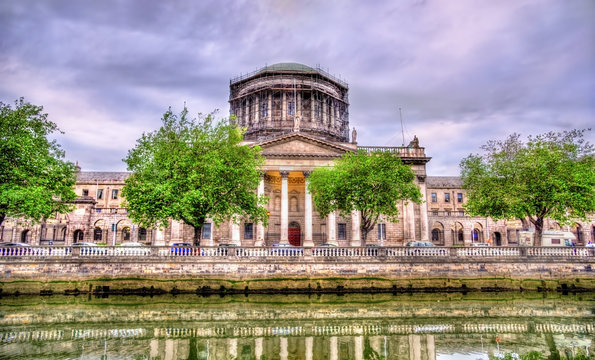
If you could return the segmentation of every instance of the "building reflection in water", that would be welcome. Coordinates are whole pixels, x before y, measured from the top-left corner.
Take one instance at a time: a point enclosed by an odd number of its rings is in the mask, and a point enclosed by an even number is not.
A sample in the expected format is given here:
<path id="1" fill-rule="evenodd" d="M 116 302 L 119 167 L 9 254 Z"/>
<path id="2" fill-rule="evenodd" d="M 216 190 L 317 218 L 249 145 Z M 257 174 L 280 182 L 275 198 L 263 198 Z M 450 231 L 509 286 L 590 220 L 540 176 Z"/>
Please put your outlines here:
<path id="1" fill-rule="evenodd" d="M 347 296 L 341 304 L 318 302 L 286 304 L 257 302 L 194 304 L 192 297 L 182 304 L 153 299 L 145 304 L 103 304 L 102 300 L 90 299 L 88 303 L 57 305 L 26 304 L 19 306 L 13 304 L 0 306 L 0 358 L 99 358 L 105 353 L 104 359 L 220 359 L 343 360 L 386 359 L 429 360 L 450 358 L 486 359 L 498 351 L 524 353 L 537 350 L 545 354 L 578 350 L 593 353 L 594 318 L 593 299 L 568 298 L 539 300 L 518 299 L 507 301 L 456 301 L 428 302 L 396 300 L 350 303 Z"/>

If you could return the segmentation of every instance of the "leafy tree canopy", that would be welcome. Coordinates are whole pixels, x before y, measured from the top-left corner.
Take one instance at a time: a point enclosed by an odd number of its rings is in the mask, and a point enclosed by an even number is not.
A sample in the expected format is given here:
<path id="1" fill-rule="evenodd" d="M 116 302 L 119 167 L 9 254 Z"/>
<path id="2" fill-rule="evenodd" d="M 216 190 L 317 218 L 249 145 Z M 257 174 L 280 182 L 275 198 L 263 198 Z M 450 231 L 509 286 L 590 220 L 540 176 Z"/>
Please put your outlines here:
<path id="1" fill-rule="evenodd" d="M 181 220 L 195 228 L 195 242 L 200 237 L 200 229 L 207 218 L 211 218 L 216 225 L 232 217 L 237 222 L 241 216 L 256 222 L 261 221 L 266 222 L 266 198 L 257 196 L 255 192 L 260 180 L 259 167 L 263 162 L 259 148 L 241 144 L 243 134 L 242 130 L 236 127 L 233 119 L 215 122 L 212 115 L 206 116 L 199 115 L 199 119 L 189 119 L 187 108 L 178 116 L 169 109 L 162 118 L 163 125 L 159 130 L 143 135 L 124 160 L 132 174 L 127 180 L 122 192 L 125 199 L 125 204 L 133 221 L 147 227 L 165 227 L 170 219 Z"/>
<path id="2" fill-rule="evenodd" d="M 414 182 L 415 176 L 410 167 L 402 163 L 399 157 L 387 152 L 378 152 L 368 153 L 363 150 L 356 153 L 348 153 L 334 162 L 334 166 L 327 168 L 318 168 L 313 171 L 310 177 L 309 188 L 313 196 L 313 201 L 318 212 L 324 217 L 333 211 L 339 211 L 342 217 L 347 217 L 355 210 L 360 212 L 362 238 L 365 240 L 369 231 L 373 229 L 381 215 L 385 216 L 388 221 L 398 221 L 399 209 L 399 202 L 402 200 L 420 203 L 422 196 L 418 187 Z"/>
<path id="3" fill-rule="evenodd" d="M 540 242 L 544 218 L 551 218 L 565 224 L 577 219 L 585 219 L 588 214 L 595 211 L 595 162 L 593 146 L 584 140 L 584 130 L 573 130 L 560 133 L 550 132 L 530 138 L 524 143 L 518 134 L 513 134 L 503 141 L 490 141 L 482 147 L 483 155 L 471 155 L 461 161 L 463 187 L 468 190 L 468 201 L 464 208 L 472 215 L 489 216 L 498 219 L 527 219 L 535 226 L 536 238 Z"/>
<path id="4" fill-rule="evenodd" d="M 41 106 L 36 106 L 26 102 L 21 98 L 15 102 L 14 106 L 0 102 L 0 225 L 7 216 L 37 221 L 47 218 L 58 212 L 62 213 L 70 211 L 73 205 L 67 203 L 74 200 L 76 196 L 73 190 L 75 179 L 75 164 L 63 160 L 65 154 L 55 140 L 49 140 L 48 135 L 60 131 L 55 123 L 49 121 Z"/>

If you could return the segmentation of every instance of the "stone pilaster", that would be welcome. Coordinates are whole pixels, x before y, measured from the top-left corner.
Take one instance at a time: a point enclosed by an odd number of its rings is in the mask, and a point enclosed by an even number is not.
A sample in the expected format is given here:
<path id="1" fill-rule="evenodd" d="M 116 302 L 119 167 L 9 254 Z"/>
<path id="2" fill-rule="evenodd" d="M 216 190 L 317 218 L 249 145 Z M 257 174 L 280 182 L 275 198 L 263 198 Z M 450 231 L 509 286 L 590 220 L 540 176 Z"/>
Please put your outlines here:
<path id="1" fill-rule="evenodd" d="M 360 225 L 361 221 L 360 218 L 360 211 L 354 209 L 351 213 L 351 217 L 352 233 L 350 246 L 357 247 L 362 246 L 361 240 Z"/>
<path id="2" fill-rule="evenodd" d="M 256 232 L 256 241 L 253 246 L 263 246 L 264 244 L 264 226 L 262 222 L 258 222 Z M 262 196 L 264 193 L 264 180 L 265 174 L 261 173 L 260 181 L 257 192 L 258 197 Z"/>
<path id="3" fill-rule="evenodd" d="M 281 190 L 282 194 L 281 199 L 281 219 L 280 228 L 281 226 L 280 243 L 288 244 L 288 218 L 289 214 L 288 203 L 288 181 L 289 171 L 280 171 L 281 176 L 282 180 Z"/>
<path id="4" fill-rule="evenodd" d="M 331 212 L 328 216 L 327 227 L 328 234 L 327 243 L 331 244 L 338 245 L 336 234 L 336 214 L 335 212 Z"/>
<path id="5" fill-rule="evenodd" d="M 304 205 L 305 212 L 304 225 L 305 223 L 304 241 L 303 246 L 314 246 L 312 234 L 312 218 L 313 214 L 312 207 L 312 195 L 308 189 L 310 171 L 304 171 L 303 174 L 305 178 L 305 207 Z"/>
<path id="6" fill-rule="evenodd" d="M 240 225 L 238 224 L 232 219 L 230 222 L 231 224 L 231 243 L 236 245 L 241 246 L 240 235 Z"/>
<path id="7" fill-rule="evenodd" d="M 429 228 L 428 219 L 427 196 L 427 192 L 425 180 L 425 176 L 417 176 L 418 181 L 420 189 L 422 196 L 422 201 L 420 205 L 420 219 L 421 241 L 429 241 L 430 237 L 429 236 L 430 229 Z"/>

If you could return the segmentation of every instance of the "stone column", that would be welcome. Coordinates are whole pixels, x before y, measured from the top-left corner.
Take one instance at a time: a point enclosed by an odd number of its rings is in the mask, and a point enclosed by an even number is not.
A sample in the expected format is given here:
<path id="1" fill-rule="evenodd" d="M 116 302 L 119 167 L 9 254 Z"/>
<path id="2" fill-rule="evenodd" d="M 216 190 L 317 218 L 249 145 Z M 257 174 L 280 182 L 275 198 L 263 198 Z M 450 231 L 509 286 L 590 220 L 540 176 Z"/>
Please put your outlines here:
<path id="1" fill-rule="evenodd" d="M 305 359 L 308 360 L 312 360 L 313 358 L 313 337 L 306 337 L 305 342 Z"/>
<path id="2" fill-rule="evenodd" d="M 272 94 L 270 91 L 268 94 L 268 115 L 267 120 L 269 124 L 270 125 L 273 118 L 273 113 L 272 98 Z"/>
<path id="3" fill-rule="evenodd" d="M 303 246 L 314 246 L 312 234 L 312 218 L 313 214 L 312 207 L 312 195 L 308 190 L 310 171 L 302 171 L 305 179 L 305 207 L 304 205 L 305 213 L 305 219 L 304 224 L 305 222 L 304 241 Z"/>
<path id="4" fill-rule="evenodd" d="M 236 245 L 241 246 L 240 235 L 240 225 L 236 223 L 232 219 L 230 220 L 231 224 L 231 243 Z"/>
<path id="5" fill-rule="evenodd" d="M 287 105 L 286 92 L 283 92 L 282 95 L 281 114 L 281 120 L 284 121 L 286 120 L 287 112 Z"/>
<path id="6" fill-rule="evenodd" d="M 231 339 L 227 339 L 227 348 L 228 354 L 232 359 L 236 359 L 237 358 L 237 354 L 238 346 L 237 348 L 238 343 L 238 339 L 236 338 L 229 338 Z"/>
<path id="7" fill-rule="evenodd" d="M 256 241 L 253 246 L 263 246 L 264 244 L 264 226 L 262 222 L 258 222 L 257 226 L 256 235 Z M 260 181 L 257 192 L 258 197 L 262 196 L 264 193 L 264 183 L 265 173 L 261 173 Z"/>
<path id="8" fill-rule="evenodd" d="M 408 336 L 409 340 L 409 359 L 414 360 L 420 360 L 422 359 L 421 354 L 421 339 L 419 335 L 410 335 Z"/>
<path id="9" fill-rule="evenodd" d="M 261 95 L 257 94 L 255 96 L 255 117 L 253 122 L 257 124 L 261 123 L 260 122 L 260 96 Z"/>
<path id="10" fill-rule="evenodd" d="M 325 126 L 328 125 L 328 109 L 327 105 L 326 96 L 323 96 L 322 101 L 322 121 Z"/>
<path id="11" fill-rule="evenodd" d="M 329 344 L 330 342 L 330 352 L 329 350 L 330 356 L 330 360 L 338 360 L 338 340 L 336 336 L 331 336 L 330 339 Z"/>
<path id="12" fill-rule="evenodd" d="M 336 236 L 336 214 L 335 212 L 331 212 L 328 216 L 327 226 L 328 236 L 327 243 L 331 244 L 338 245 L 337 239 Z"/>
<path id="13" fill-rule="evenodd" d="M 315 107 L 316 101 L 314 97 L 315 95 L 316 94 L 312 91 L 310 96 L 311 102 L 310 120 L 310 122 L 315 122 Z"/>
<path id="14" fill-rule="evenodd" d="M 436 359 L 435 337 L 434 335 L 433 335 L 426 335 L 426 342 L 427 358 L 430 359 Z"/>
<path id="15" fill-rule="evenodd" d="M 363 360 L 363 345 L 364 337 L 362 336 L 354 336 L 354 360 Z"/>
<path id="16" fill-rule="evenodd" d="M 419 176 L 417 177 L 420 188 L 420 191 L 422 195 L 422 201 L 420 205 L 420 219 L 421 241 L 429 241 L 430 237 L 429 236 L 430 229 L 429 228 L 428 219 L 427 196 L 427 191 L 425 181 L 425 176 Z"/>
<path id="17" fill-rule="evenodd" d="M 280 340 L 280 359 L 283 360 L 287 360 L 288 358 L 288 339 L 284 337 L 281 337 Z"/>
<path id="18" fill-rule="evenodd" d="M 242 113 L 243 119 L 243 123 L 245 127 L 248 124 L 250 116 L 250 103 L 249 99 L 246 99 L 246 102 L 244 108 L 243 115 Z"/>
<path id="19" fill-rule="evenodd" d="M 352 229 L 351 244 L 349 244 L 353 247 L 357 247 L 362 246 L 361 240 L 360 227 L 360 211 L 354 209 L 351 213 L 351 221 Z"/>
<path id="20" fill-rule="evenodd" d="M 261 358 L 263 354 L 263 338 L 261 337 L 255 339 L 255 345 L 254 347 L 255 351 L 255 355 L 256 359 L 261 359 Z"/>
<path id="21" fill-rule="evenodd" d="M 289 171 L 280 171 L 282 179 L 282 186 L 281 192 L 282 190 L 281 203 L 281 215 L 280 228 L 281 226 L 280 243 L 288 244 L 288 212 L 289 214 L 288 207 L 288 179 Z"/>

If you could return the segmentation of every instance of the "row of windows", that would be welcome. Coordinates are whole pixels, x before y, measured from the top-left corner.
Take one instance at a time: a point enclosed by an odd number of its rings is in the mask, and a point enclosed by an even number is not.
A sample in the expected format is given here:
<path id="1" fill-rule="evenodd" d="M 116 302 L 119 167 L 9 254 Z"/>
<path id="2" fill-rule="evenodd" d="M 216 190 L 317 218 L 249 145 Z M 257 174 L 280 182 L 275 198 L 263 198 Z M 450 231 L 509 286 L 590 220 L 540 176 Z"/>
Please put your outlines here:
<path id="1" fill-rule="evenodd" d="M 268 103 L 265 102 L 260 104 L 260 116 L 263 117 L 268 117 Z M 314 118 L 319 119 L 322 117 L 322 106 L 318 104 L 314 104 Z M 290 115 L 295 115 L 295 103 L 292 101 L 288 101 L 287 104 L 287 114 Z M 335 105 L 334 110 L 337 114 L 338 112 L 338 106 Z"/>
<path id="2" fill-rule="evenodd" d="M 104 189 L 98 189 L 97 192 L 97 199 L 103 199 L 104 193 Z M 112 192 L 111 197 L 112 199 L 116 199 L 118 198 L 119 190 L 117 189 L 113 189 Z M 89 194 L 89 190 L 87 189 L 83 189 L 82 191 L 82 195 L 84 196 L 88 196 Z"/>
<path id="3" fill-rule="evenodd" d="M 438 201 L 437 194 L 436 192 L 432 192 L 431 195 L 431 200 L 434 204 L 435 203 Z M 458 203 L 462 203 L 463 201 L 463 193 L 457 193 L 457 201 Z M 444 194 L 444 202 L 450 202 L 450 193 L 446 192 Z"/>

